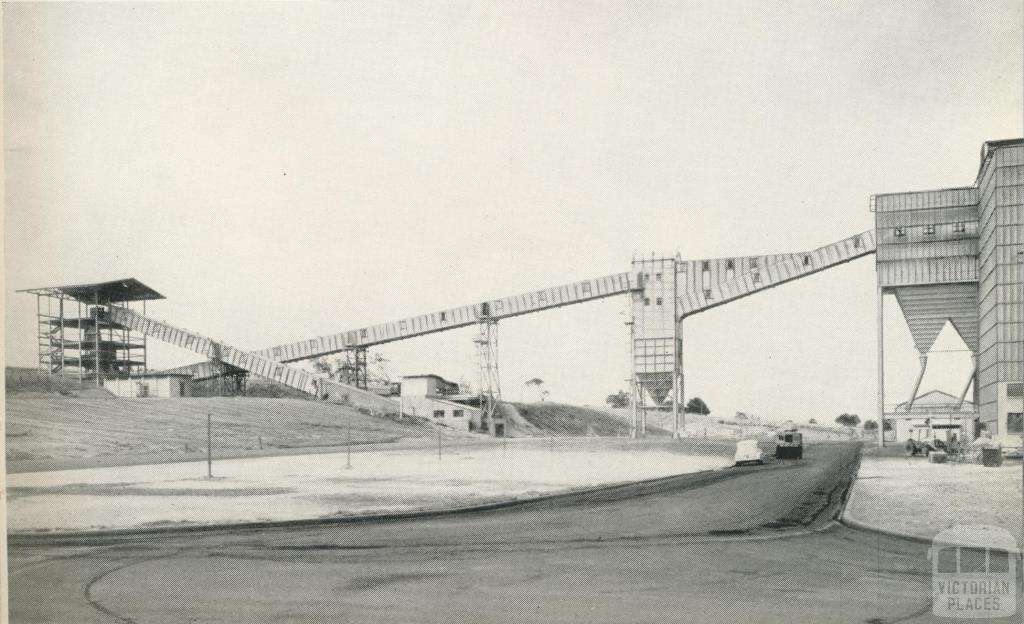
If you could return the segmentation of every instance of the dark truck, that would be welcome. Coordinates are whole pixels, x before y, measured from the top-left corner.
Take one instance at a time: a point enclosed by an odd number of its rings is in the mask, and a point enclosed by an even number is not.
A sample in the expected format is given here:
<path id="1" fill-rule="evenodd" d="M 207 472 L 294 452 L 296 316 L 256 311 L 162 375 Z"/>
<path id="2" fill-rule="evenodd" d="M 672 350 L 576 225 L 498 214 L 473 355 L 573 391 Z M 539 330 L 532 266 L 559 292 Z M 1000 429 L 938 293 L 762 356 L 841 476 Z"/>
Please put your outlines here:
<path id="1" fill-rule="evenodd" d="M 776 452 L 775 457 L 778 459 L 802 459 L 803 453 L 803 449 L 802 434 L 794 427 L 782 430 L 777 435 Z"/>

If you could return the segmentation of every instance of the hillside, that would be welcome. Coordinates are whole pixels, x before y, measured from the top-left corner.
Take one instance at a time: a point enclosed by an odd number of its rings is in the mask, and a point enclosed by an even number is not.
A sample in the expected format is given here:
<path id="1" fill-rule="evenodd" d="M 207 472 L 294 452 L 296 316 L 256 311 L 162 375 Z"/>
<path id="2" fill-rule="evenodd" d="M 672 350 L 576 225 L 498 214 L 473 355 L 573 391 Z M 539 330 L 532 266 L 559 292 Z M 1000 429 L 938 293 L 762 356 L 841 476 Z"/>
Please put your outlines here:
<path id="1" fill-rule="evenodd" d="M 296 399 L 258 398 L 113 399 L 74 397 L 21 398 L 15 396 L 6 398 L 6 456 L 9 468 L 41 469 L 103 464 L 136 463 L 144 457 L 153 461 L 205 458 L 207 413 L 212 417 L 213 448 L 220 455 L 242 455 L 282 449 L 316 449 L 346 445 L 349 416 L 352 421 L 352 442 L 361 444 L 436 437 L 436 427 L 419 419 L 399 421 L 365 415 L 355 409 L 335 404 Z M 472 435 L 446 431 L 446 437 L 468 437 Z M 96 458 L 102 461 L 74 462 L 83 458 Z"/>
<path id="2" fill-rule="evenodd" d="M 527 429 L 512 427 L 515 435 L 598 436 L 629 436 L 629 422 L 603 411 L 579 406 L 548 402 L 540 403 L 507 403 L 508 408 L 518 411 L 517 417 L 528 425 Z M 657 427 L 648 426 L 648 434 L 653 436 L 670 435 L 668 431 Z"/>

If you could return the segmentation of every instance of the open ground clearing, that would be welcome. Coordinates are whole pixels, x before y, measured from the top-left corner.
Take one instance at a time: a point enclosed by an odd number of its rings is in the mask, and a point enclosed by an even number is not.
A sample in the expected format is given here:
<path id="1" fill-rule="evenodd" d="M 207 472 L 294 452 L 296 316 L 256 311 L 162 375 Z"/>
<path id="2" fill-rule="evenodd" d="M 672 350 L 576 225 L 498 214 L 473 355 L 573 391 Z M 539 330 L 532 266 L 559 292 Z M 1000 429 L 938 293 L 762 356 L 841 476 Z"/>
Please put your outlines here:
<path id="1" fill-rule="evenodd" d="M 18 622 L 237 622 L 241 621 L 438 622 L 738 622 L 933 622 L 927 546 L 829 525 L 857 463 L 854 445 L 809 446 L 806 460 L 703 473 L 519 505 L 493 511 L 402 520 L 189 534 L 13 540 L 10 552 L 12 619 Z"/>
<path id="2" fill-rule="evenodd" d="M 959 524 L 977 524 L 1001 527 L 1015 535 L 1020 544 L 1022 540 L 1022 470 L 1020 462 L 1012 462 L 997 468 L 989 468 L 975 464 L 944 463 L 935 464 L 922 457 L 905 458 L 865 453 L 844 517 L 868 526 L 930 538 L 943 529 Z"/>
<path id="3" fill-rule="evenodd" d="M 214 479 L 206 478 L 206 462 L 195 462 L 13 474 L 8 477 L 9 510 L 8 525 L 12 532 L 116 529 L 183 525 L 296 520 L 455 507 L 529 497 L 575 489 L 715 469 L 730 465 L 729 445 L 713 442 L 706 445 L 622 440 L 580 439 L 570 444 L 553 440 L 515 440 L 487 445 L 442 445 L 440 457 L 436 445 L 405 449 L 357 452 L 352 455 L 352 469 L 346 469 L 346 453 L 219 460 L 214 463 Z"/>

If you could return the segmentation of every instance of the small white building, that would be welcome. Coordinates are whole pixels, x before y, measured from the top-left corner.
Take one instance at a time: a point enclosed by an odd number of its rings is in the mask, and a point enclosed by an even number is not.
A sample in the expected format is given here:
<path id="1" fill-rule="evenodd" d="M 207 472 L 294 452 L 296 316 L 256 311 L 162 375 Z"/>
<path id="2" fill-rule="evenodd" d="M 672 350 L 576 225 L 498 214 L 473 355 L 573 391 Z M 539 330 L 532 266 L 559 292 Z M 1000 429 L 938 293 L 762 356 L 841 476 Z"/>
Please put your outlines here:
<path id="1" fill-rule="evenodd" d="M 128 378 L 108 378 L 103 380 L 103 387 L 117 397 L 126 398 L 143 398 L 147 397 L 164 398 L 177 398 L 188 395 L 187 386 L 194 375 L 162 372 L 154 372 Z"/>
<path id="2" fill-rule="evenodd" d="M 427 418 L 454 429 L 467 431 L 474 430 L 480 425 L 481 409 L 462 401 L 467 400 L 467 395 L 461 395 L 458 383 L 448 381 L 435 374 L 404 376 L 401 382 L 401 397 L 403 414 Z"/>
<path id="3" fill-rule="evenodd" d="M 932 390 L 917 397 L 911 406 L 906 402 L 897 405 L 894 413 L 887 414 L 887 419 L 893 421 L 894 431 L 891 440 L 901 443 L 910 438 L 920 441 L 938 439 L 948 442 L 954 433 L 959 440 L 968 442 L 976 438 L 975 425 L 978 415 L 974 405 L 971 401 L 965 400 L 960 405 L 959 398 L 938 390 Z"/>

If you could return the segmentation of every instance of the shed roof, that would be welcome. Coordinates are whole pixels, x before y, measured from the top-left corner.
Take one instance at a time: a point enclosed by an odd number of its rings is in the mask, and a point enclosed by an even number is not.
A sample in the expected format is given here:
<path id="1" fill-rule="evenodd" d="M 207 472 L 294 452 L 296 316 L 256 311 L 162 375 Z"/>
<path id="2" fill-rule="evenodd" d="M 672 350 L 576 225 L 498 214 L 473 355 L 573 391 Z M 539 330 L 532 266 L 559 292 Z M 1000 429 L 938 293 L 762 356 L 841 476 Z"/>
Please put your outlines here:
<path id="1" fill-rule="evenodd" d="M 916 398 L 912 409 L 914 412 L 925 411 L 936 409 L 939 411 L 949 411 L 958 404 L 960 398 L 939 390 L 935 389 L 919 395 Z M 973 411 L 974 405 L 970 400 L 965 399 L 960 411 L 964 411 L 968 412 Z M 907 402 L 903 402 L 896 406 L 897 411 L 906 411 L 907 406 Z"/>
<path id="2" fill-rule="evenodd" d="M 17 291 L 50 296 L 62 296 L 87 303 L 94 303 L 98 297 L 100 303 L 108 303 L 127 302 L 160 299 L 166 298 L 161 294 L 134 278 L 123 279 L 97 283 L 68 285 L 24 289 Z"/>
<path id="3" fill-rule="evenodd" d="M 409 379 L 433 378 L 450 385 L 458 385 L 458 383 L 447 380 L 440 376 L 436 374 L 415 374 L 413 375 L 406 375 L 402 376 L 402 380 Z"/>
<path id="4" fill-rule="evenodd" d="M 225 362 L 220 363 L 208 361 L 202 361 L 197 363 L 173 368 L 157 373 L 161 375 L 185 375 L 190 376 L 197 380 L 209 379 L 223 375 L 227 375 L 248 374 L 246 370 L 232 365 Z"/>

